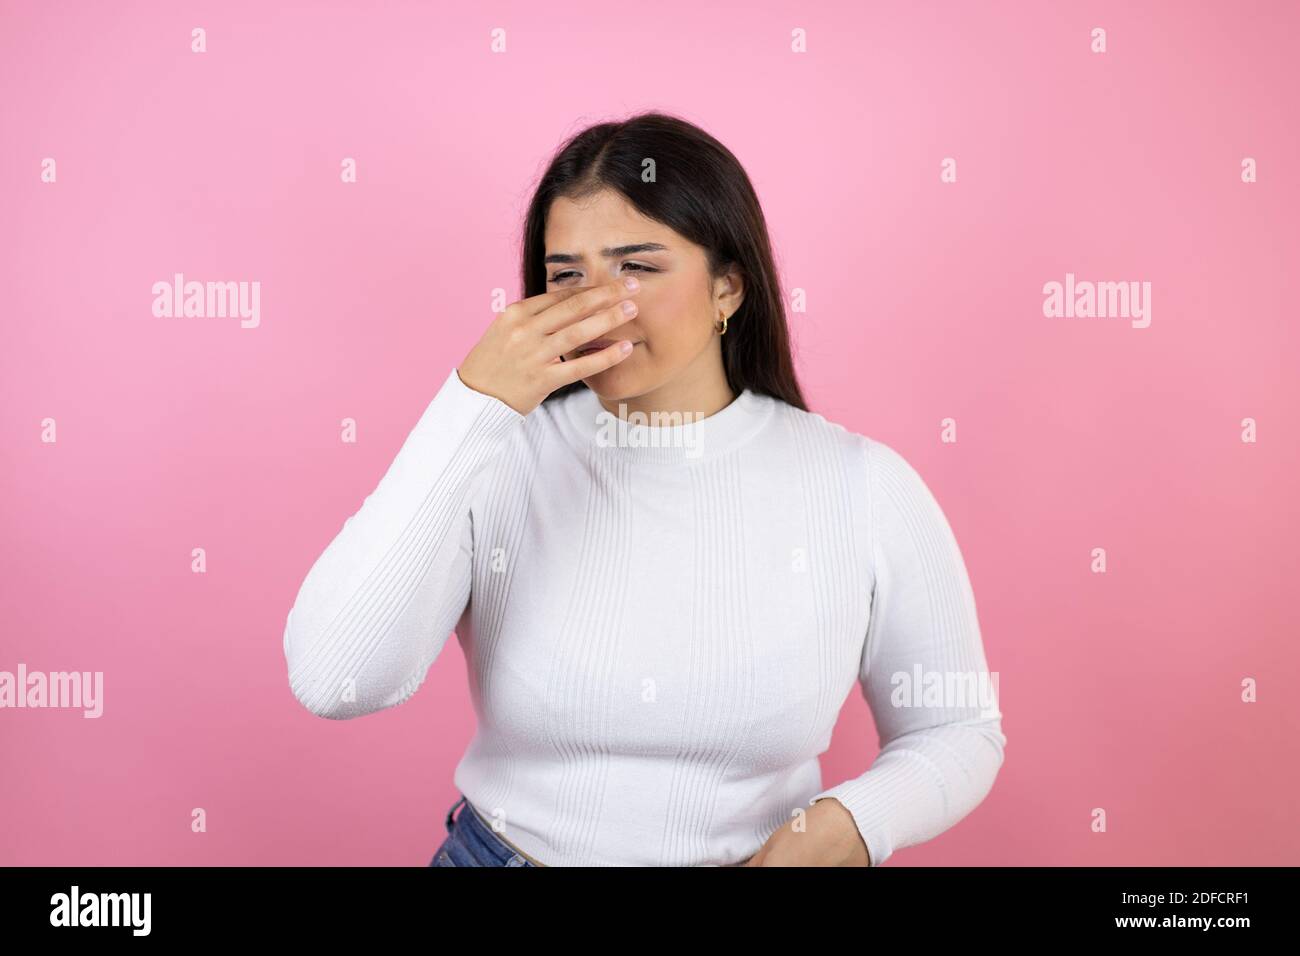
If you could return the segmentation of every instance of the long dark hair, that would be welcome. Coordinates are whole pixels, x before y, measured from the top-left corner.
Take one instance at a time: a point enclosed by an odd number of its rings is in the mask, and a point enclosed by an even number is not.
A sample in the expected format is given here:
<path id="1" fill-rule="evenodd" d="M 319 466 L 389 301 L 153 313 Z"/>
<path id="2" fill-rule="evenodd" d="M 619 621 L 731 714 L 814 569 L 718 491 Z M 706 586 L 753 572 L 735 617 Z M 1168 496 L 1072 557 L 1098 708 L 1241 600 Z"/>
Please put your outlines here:
<path id="1" fill-rule="evenodd" d="M 529 205 L 522 241 L 522 278 L 525 298 L 546 292 L 544 233 L 547 215 L 555 198 L 565 197 L 577 200 L 606 188 L 622 195 L 640 213 L 667 226 L 707 251 L 711 277 L 720 277 L 733 263 L 744 277 L 744 298 L 722 338 L 722 361 L 728 384 L 737 395 L 746 388 L 808 411 L 794 371 L 784 307 L 765 219 L 749 177 L 733 154 L 712 136 L 685 120 L 653 110 L 619 122 L 604 122 L 581 131 L 561 146 L 544 173 Z M 546 401 L 586 387 L 580 380 L 554 391 Z M 643 181 L 643 163 L 654 160 L 654 181 Z"/>

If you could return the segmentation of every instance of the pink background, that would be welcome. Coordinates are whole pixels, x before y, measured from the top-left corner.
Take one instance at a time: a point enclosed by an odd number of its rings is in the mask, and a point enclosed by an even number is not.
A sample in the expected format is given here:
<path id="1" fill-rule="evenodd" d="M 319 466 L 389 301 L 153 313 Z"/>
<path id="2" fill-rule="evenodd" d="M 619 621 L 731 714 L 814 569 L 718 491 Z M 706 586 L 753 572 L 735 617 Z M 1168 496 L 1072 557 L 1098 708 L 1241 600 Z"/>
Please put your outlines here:
<path id="1" fill-rule="evenodd" d="M 8 300 L 0 359 L 0 669 L 104 671 L 104 717 L 63 710 L 0 710 L 0 864 L 426 864 L 443 837 L 454 767 L 474 729 L 461 652 L 454 639 L 408 704 L 349 722 L 315 719 L 290 694 L 282 646 L 284 619 L 307 569 L 378 480 L 437 388 L 489 321 L 494 288 L 518 299 L 517 236 L 533 181 L 560 140 L 588 123 L 658 107 L 698 123 L 725 142 L 748 168 L 769 218 L 785 288 L 806 290 L 808 311 L 791 315 L 801 377 L 813 411 L 897 447 L 928 481 L 951 521 L 968 563 L 1010 743 L 992 795 L 955 829 L 887 864 L 1297 864 L 1297 755 L 1297 358 L 1297 5 L 1292 3 L 659 3 L 652 6 L 386 3 L 4 3 L 0 31 L 0 275 Z M 261 322 L 153 318 L 151 284 L 178 271 L 193 279 L 261 282 Z M 1044 318 L 1042 285 L 1077 277 L 1152 282 L 1153 321 Z M 849 698 L 823 771 L 827 784 L 862 772 L 877 749 L 868 711 L 858 693 Z M 191 27 L 207 28 L 207 53 L 190 53 Z M 358 444 L 339 441 L 342 418 L 358 420 Z M 491 28 L 507 29 L 507 53 L 489 52 Z M 1109 573 L 1090 572 L 1092 548 L 1107 549 Z M 339 181 L 345 156 L 357 158 L 359 183 Z M 1242 678 L 1258 680 L 1258 703 L 1240 702 Z M 1090 52 L 1092 27 L 1107 29 L 1108 52 Z M 190 572 L 193 547 L 207 549 L 208 573 Z M 943 157 L 957 159 L 958 182 L 939 181 Z M 1258 443 L 1239 440 L 1244 417 L 1258 421 Z M 1240 181 L 1245 156 L 1258 160 L 1258 183 Z M 44 157 L 57 160 L 57 184 L 39 181 Z M 45 417 L 57 419 L 58 444 L 40 442 Z M 808 31 L 808 53 L 789 51 L 795 27 Z M 939 441 L 946 417 L 958 421 L 958 443 Z M 207 833 L 190 832 L 194 807 L 207 810 Z M 1108 811 L 1107 833 L 1089 830 L 1096 807 Z"/>

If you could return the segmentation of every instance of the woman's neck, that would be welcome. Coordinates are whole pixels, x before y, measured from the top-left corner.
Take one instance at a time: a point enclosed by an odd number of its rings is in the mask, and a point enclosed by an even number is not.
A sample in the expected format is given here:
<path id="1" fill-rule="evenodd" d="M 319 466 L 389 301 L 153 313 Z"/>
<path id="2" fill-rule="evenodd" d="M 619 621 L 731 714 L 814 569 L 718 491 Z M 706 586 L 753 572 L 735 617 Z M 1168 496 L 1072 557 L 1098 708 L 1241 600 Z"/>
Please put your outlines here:
<path id="1" fill-rule="evenodd" d="M 728 384 L 719 359 L 717 366 L 696 372 L 689 368 L 669 381 L 647 392 L 635 396 L 619 398 L 598 397 L 601 407 L 610 414 L 623 419 L 635 414 L 640 420 L 681 416 L 687 421 L 699 420 L 715 414 L 732 403 L 737 396 Z"/>

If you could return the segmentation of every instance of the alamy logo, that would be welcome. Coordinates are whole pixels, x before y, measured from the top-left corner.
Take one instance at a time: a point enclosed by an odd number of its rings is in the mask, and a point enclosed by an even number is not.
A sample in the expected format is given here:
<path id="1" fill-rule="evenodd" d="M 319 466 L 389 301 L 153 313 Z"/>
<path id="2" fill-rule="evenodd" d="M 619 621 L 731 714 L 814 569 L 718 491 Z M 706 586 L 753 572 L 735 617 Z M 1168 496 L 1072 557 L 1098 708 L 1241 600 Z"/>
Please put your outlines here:
<path id="1" fill-rule="evenodd" d="M 217 318 L 240 317 L 242 328 L 256 328 L 260 323 L 260 281 L 185 281 L 183 273 L 175 273 L 171 282 L 160 280 L 153 284 L 152 289 L 154 296 L 152 312 L 155 317 Z"/>
<path id="2" fill-rule="evenodd" d="M 979 671 L 924 671 L 918 662 L 911 672 L 899 671 L 891 675 L 892 690 L 890 701 L 895 708 L 912 707 L 956 709 L 980 708 L 980 718 L 1001 717 L 998 701 L 999 672 Z"/>
<path id="3" fill-rule="evenodd" d="M 681 412 L 628 412 L 626 404 L 620 402 L 618 415 L 603 410 L 596 415 L 599 428 L 596 435 L 597 447 L 655 447 L 684 447 L 688 458 L 700 457 L 701 451 L 698 424 L 705 416 L 701 413 Z M 620 419 L 626 423 L 626 427 L 620 424 Z"/>
<path id="4" fill-rule="evenodd" d="M 151 893 L 96 893 L 81 894 L 77 885 L 72 885 L 70 893 L 56 893 L 51 898 L 50 925 L 57 927 L 88 927 L 125 926 L 132 927 L 134 936 L 148 936 L 151 929 Z"/>
<path id="5" fill-rule="evenodd" d="M 1045 317 L 1090 318 L 1130 318 L 1134 328 L 1145 328 L 1151 324 L 1151 283 L 1147 281 L 1076 281 L 1074 274 L 1066 272 L 1065 284 L 1052 280 L 1043 285 L 1043 313 Z"/>
<path id="6" fill-rule="evenodd" d="M 28 673 L 25 664 L 19 663 L 17 674 L 0 670 L 0 708 L 82 708 L 84 718 L 99 718 L 103 710 L 103 672 L 34 672 Z"/>

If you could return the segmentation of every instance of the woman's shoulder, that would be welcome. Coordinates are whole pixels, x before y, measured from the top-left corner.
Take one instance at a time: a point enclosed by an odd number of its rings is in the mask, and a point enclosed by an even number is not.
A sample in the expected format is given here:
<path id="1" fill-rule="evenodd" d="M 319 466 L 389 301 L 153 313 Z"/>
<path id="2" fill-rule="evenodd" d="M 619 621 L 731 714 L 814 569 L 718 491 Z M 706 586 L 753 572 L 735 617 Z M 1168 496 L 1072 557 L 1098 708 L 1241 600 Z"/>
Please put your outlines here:
<path id="1" fill-rule="evenodd" d="M 906 456 L 889 443 L 877 437 L 874 433 L 849 427 L 817 411 L 800 409 L 780 399 L 764 395 L 765 400 L 774 403 L 793 433 L 802 435 L 802 441 L 811 450 L 816 447 L 834 448 L 865 482 L 891 481 L 896 485 L 913 485 L 924 482 L 918 471 Z"/>
<path id="2" fill-rule="evenodd" d="M 777 412 L 776 417 L 783 422 L 787 430 L 799 437 L 801 441 L 834 447 L 851 454 L 865 455 L 874 442 L 872 438 L 814 410 L 798 408 L 779 398 L 762 394 L 760 401 L 771 404 Z"/>

